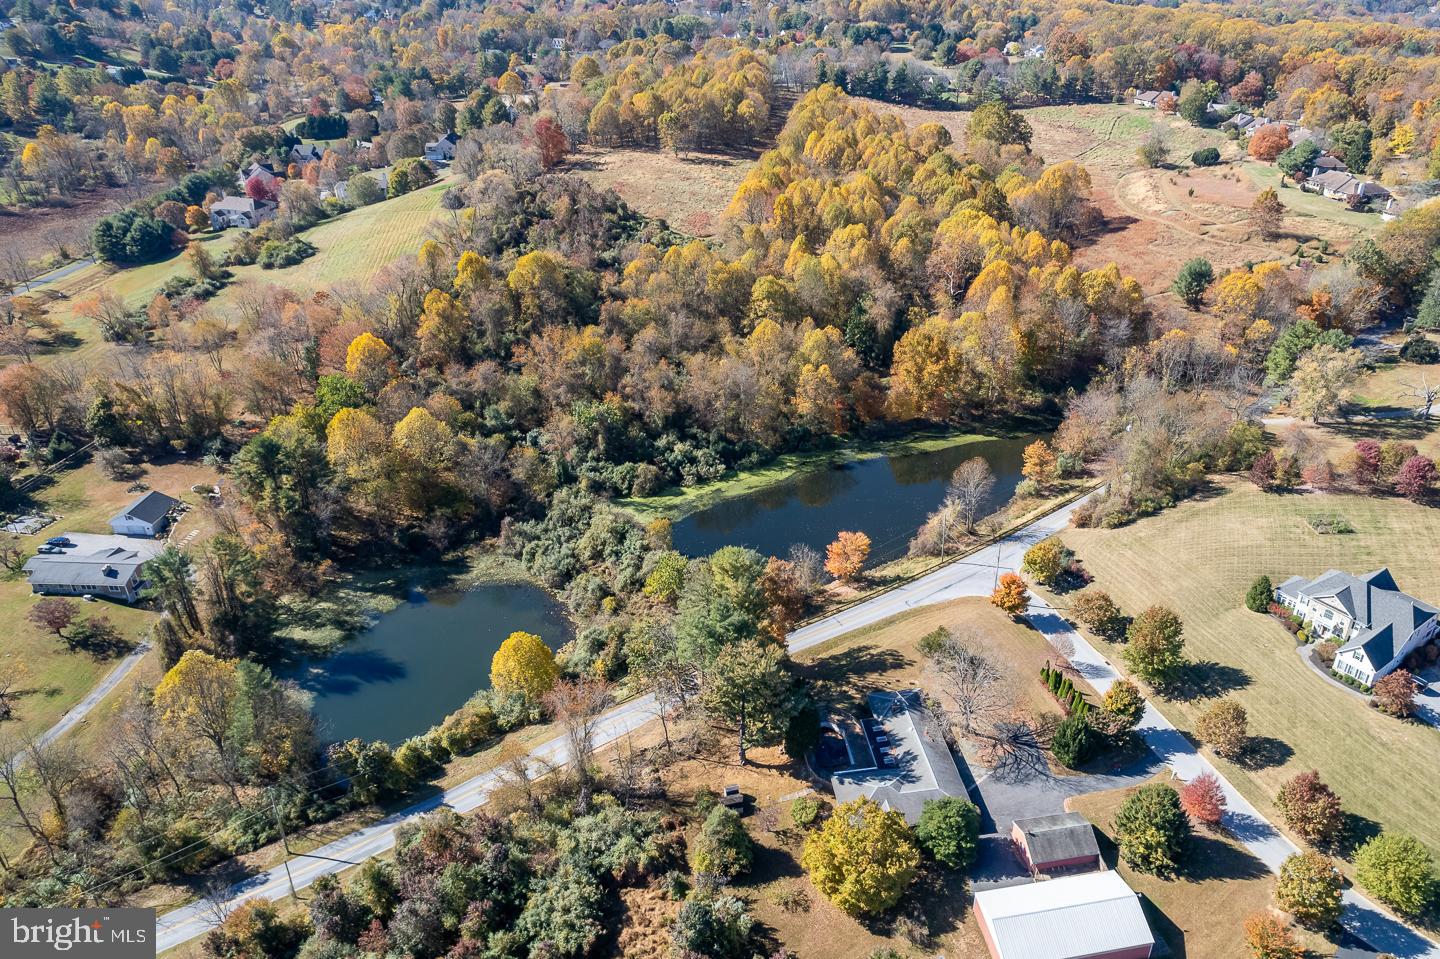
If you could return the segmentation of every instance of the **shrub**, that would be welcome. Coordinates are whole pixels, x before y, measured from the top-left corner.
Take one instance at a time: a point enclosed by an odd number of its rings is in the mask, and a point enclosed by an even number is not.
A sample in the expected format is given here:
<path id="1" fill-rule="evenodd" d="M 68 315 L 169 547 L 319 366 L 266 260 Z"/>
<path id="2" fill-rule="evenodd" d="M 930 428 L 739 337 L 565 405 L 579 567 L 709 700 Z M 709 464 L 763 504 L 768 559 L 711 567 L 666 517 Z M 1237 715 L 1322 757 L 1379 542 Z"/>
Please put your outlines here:
<path id="1" fill-rule="evenodd" d="M 1400 353 L 1403 360 L 1419 364 L 1431 364 L 1440 362 L 1440 346 L 1423 336 L 1415 335 L 1407 339 L 1401 348 Z"/>
<path id="2" fill-rule="evenodd" d="M 1198 257 L 1185 262 L 1170 289 L 1194 310 L 1202 304 L 1204 293 L 1214 280 L 1214 269 L 1208 260 Z"/>
<path id="3" fill-rule="evenodd" d="M 1145 711 L 1145 702 L 1138 687 L 1133 683 L 1124 679 L 1118 679 L 1110 687 L 1103 698 L 1101 707 L 1103 712 L 1117 717 L 1123 727 L 1123 731 L 1131 731 L 1140 721 Z"/>
<path id="4" fill-rule="evenodd" d="M 916 836 L 921 846 L 931 857 L 949 868 L 957 870 L 969 867 L 975 860 L 978 850 L 980 811 L 974 803 L 960 797 L 947 797 L 926 802 L 915 830 Z"/>
<path id="5" fill-rule="evenodd" d="M 1286 825 L 1306 842 L 1316 844 L 1332 841 L 1338 837 L 1343 823 L 1343 816 L 1339 798 L 1319 777 L 1317 772 L 1311 771 L 1297 775 L 1283 784 L 1276 798 L 1276 804 Z"/>
<path id="6" fill-rule="evenodd" d="M 1406 718 L 1413 714 L 1415 707 L 1415 683 L 1411 673 L 1401 667 L 1377 681 L 1372 688 L 1373 704 L 1381 711 L 1398 718 Z"/>
<path id="7" fill-rule="evenodd" d="M 287 241 L 271 240 L 263 243 L 256 261 L 263 269 L 283 268 L 297 264 L 316 253 L 317 249 L 314 245 L 299 237 L 293 237 Z"/>
<path id="8" fill-rule="evenodd" d="M 749 942 L 754 929 L 754 922 L 740 900 L 733 896 L 701 895 L 691 894 L 682 905 L 672 927 L 672 940 L 677 954 L 704 956 L 710 959 L 738 959 L 749 954 Z"/>
<path id="9" fill-rule="evenodd" d="M 1281 865 L 1277 887 L 1277 897 L 1279 905 L 1303 925 L 1313 928 L 1326 928 L 1338 921 L 1343 908 L 1342 899 L 1343 877 L 1333 860 L 1314 851 L 1288 857 Z"/>
<path id="10" fill-rule="evenodd" d="M 1082 716 L 1072 715 L 1063 720 L 1056 728 L 1051 741 L 1051 750 L 1057 761 L 1069 768 L 1076 768 L 1089 758 L 1093 749 L 1093 739 L 1089 723 Z"/>
<path id="11" fill-rule="evenodd" d="M 692 852 L 692 864 L 697 872 L 732 879 L 748 871 L 753 861 L 753 844 L 738 815 L 732 810 L 723 806 L 716 806 L 708 813 Z"/>
<path id="12" fill-rule="evenodd" d="M 1414 916 L 1422 914 L 1434 897 L 1436 884 L 1433 859 L 1427 849 L 1417 840 L 1407 835 L 1392 833 L 1382 833 L 1361 846 L 1355 856 L 1356 878 L 1368 891 L 1403 915 Z"/>
<path id="13" fill-rule="evenodd" d="M 1205 167 L 1217 165 L 1220 161 L 1220 151 L 1214 147 L 1207 147 L 1194 151 L 1191 155 L 1191 162 L 1196 166 L 1201 167 Z"/>
<path id="14" fill-rule="evenodd" d="M 1267 913 L 1257 913 L 1246 919 L 1244 926 L 1245 939 L 1252 959 L 1303 959 L 1305 954 L 1286 923 Z"/>
<path id="15" fill-rule="evenodd" d="M 1247 592 L 1245 601 L 1247 608 L 1256 613 L 1266 612 L 1274 602 L 1274 589 L 1268 576 L 1263 574 L 1256 579 Z"/>
<path id="16" fill-rule="evenodd" d="M 1138 871 L 1164 876 L 1175 872 L 1188 845 L 1191 834 L 1189 820 L 1182 806 L 1177 791 L 1169 785 L 1157 783 L 1140 787 L 1127 798 L 1116 813 L 1115 824 L 1121 855 L 1127 864 Z"/>
<path id="17" fill-rule="evenodd" d="M 790 817 L 793 824 L 799 828 L 807 829 L 815 824 L 819 820 L 826 805 L 815 796 L 802 796 L 793 801 L 790 808 Z"/>

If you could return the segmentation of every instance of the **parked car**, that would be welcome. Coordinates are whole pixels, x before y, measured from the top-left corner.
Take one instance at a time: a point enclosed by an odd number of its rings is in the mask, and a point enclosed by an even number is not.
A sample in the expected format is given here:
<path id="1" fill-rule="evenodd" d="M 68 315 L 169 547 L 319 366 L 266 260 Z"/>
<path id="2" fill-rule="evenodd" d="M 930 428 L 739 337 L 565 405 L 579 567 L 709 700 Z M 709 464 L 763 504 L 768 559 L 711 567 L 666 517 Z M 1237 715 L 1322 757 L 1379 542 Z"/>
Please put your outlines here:
<path id="1" fill-rule="evenodd" d="M 52 554 L 61 553 L 64 551 L 59 547 L 46 544 L 39 547 L 38 546 L 37 553 L 42 554 Z"/>
<path id="2" fill-rule="evenodd" d="M 67 547 L 73 545 L 67 537 L 61 536 L 51 538 L 46 541 L 46 545 L 57 547 Z"/>

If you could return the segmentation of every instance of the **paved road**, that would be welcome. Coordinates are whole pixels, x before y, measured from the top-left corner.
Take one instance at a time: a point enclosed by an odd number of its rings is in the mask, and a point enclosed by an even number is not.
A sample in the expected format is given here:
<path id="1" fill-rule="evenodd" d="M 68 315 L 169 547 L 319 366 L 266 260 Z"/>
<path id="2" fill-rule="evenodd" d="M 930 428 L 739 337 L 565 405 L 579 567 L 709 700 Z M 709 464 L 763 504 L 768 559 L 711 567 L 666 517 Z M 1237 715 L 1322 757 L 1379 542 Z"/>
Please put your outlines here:
<path id="1" fill-rule="evenodd" d="M 1137 731 L 1154 753 L 1182 780 L 1189 781 L 1208 771 L 1218 778 L 1226 797 L 1227 807 L 1223 825 L 1273 872 L 1286 858 L 1301 851 L 1260 814 L 1208 760 L 1149 701 Z M 1346 930 L 1377 951 L 1389 953 L 1401 959 L 1440 959 L 1440 946 L 1386 913 L 1352 888 L 1344 890 L 1345 912 L 1341 921 Z M 1069 660 L 1092 687 L 1102 695 L 1119 676 L 1113 665 L 1050 606 L 1042 601 L 1034 603 L 1026 618 L 1053 643 L 1063 637 L 1075 648 Z"/>
<path id="2" fill-rule="evenodd" d="M 965 559 L 936 571 L 904 587 L 882 594 L 869 602 L 815 622 L 789 635 L 789 645 L 792 653 L 909 609 L 962 596 L 989 595 L 1000 572 L 1017 570 L 1026 547 L 1066 527 L 1073 503 Z M 464 813 L 481 806 L 499 778 L 493 770 L 419 803 L 291 861 L 289 872 L 296 888 L 305 888 L 321 875 L 335 873 L 393 848 L 397 827 L 445 805 Z M 198 901 L 160 916 L 158 923 L 157 951 L 165 951 L 201 935 L 214 925 L 217 909 L 210 903 Z M 656 703 L 648 695 L 609 712 L 595 734 L 597 745 L 607 745 L 656 718 Z M 226 911 L 255 898 L 275 899 L 288 895 L 290 882 L 282 865 L 235 884 L 222 908 Z M 537 767 L 563 763 L 568 752 L 562 740 L 555 738 L 530 754 Z"/>
<path id="3" fill-rule="evenodd" d="M 54 270 L 16 285 L 16 292 L 23 293 L 30 292 L 39 287 L 58 281 L 92 265 L 96 262 L 91 256 L 70 263 Z"/>
<path id="4" fill-rule="evenodd" d="M 1066 527 L 1071 512 L 1083 500 L 1055 512 L 971 556 L 850 609 L 805 626 L 787 637 L 793 653 L 911 609 L 966 596 L 989 595 L 1000 573 L 1017 570 L 1026 548 Z M 1152 750 L 1183 779 L 1188 780 L 1206 771 L 1215 771 L 1227 795 L 1226 826 L 1272 870 L 1297 849 L 1266 821 L 1152 705 L 1148 704 L 1139 731 Z M 392 848 L 398 825 L 446 805 L 464 813 L 480 806 L 499 778 L 491 771 L 311 852 L 308 857 L 291 860 L 290 871 L 297 889 L 307 886 L 321 875 L 337 872 Z M 1369 945 L 1403 959 L 1440 959 L 1440 948 L 1351 890 L 1346 891 L 1345 927 Z M 1049 606 L 1037 606 L 1029 616 L 1033 625 L 1048 638 L 1066 634 L 1074 646 L 1073 664 L 1097 690 L 1104 692 L 1119 674 Z M 167 950 L 197 937 L 213 926 L 216 910 L 203 900 L 167 913 L 158 922 L 157 952 Z M 601 723 L 595 737 L 598 746 L 612 743 L 656 717 L 656 703 L 646 696 L 613 710 Z M 276 899 L 289 893 L 285 869 L 277 867 L 235 885 L 224 905 L 226 910 L 254 898 Z M 558 738 L 538 747 L 531 755 L 537 765 L 563 763 L 568 750 Z"/>

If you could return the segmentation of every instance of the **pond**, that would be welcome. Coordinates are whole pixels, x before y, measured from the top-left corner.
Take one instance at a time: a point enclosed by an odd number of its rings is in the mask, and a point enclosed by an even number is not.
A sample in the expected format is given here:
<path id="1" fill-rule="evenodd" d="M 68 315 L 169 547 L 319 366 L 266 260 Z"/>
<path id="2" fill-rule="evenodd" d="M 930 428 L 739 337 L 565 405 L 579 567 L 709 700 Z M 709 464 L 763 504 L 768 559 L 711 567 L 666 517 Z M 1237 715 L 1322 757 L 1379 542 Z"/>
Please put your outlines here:
<path id="1" fill-rule="evenodd" d="M 376 739 L 395 744 L 425 731 L 465 703 L 476 691 L 488 688 L 491 657 L 508 635 L 516 630 L 536 633 L 555 649 L 572 639 L 572 629 L 559 604 L 539 587 L 521 584 L 488 584 L 469 589 L 410 590 L 406 601 L 329 656 L 305 661 L 286 675 L 315 696 L 313 708 L 322 740 Z"/>
<path id="2" fill-rule="evenodd" d="M 785 556 L 793 544 L 804 544 L 822 552 L 841 530 L 863 531 L 872 539 L 871 563 L 888 561 L 904 556 L 910 538 L 942 500 L 951 474 L 960 463 L 976 455 L 987 460 L 997 482 L 983 513 L 994 512 L 1011 499 L 1021 479 L 1022 451 L 1037 436 L 971 440 L 933 451 L 889 455 L 801 473 L 762 490 L 720 502 L 677 521 L 672 528 L 674 548 L 690 556 L 705 556 L 726 545 L 746 545 L 767 556 Z"/>

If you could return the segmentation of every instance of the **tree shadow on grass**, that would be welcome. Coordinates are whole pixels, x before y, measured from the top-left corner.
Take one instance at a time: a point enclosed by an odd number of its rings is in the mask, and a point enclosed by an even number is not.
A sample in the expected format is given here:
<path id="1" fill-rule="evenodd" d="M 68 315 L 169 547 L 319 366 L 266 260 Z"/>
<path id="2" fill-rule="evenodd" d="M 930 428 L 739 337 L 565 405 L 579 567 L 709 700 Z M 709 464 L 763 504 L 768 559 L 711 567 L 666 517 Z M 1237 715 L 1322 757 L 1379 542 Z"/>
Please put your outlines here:
<path id="1" fill-rule="evenodd" d="M 1383 832 L 1381 824 L 1369 818 L 1346 810 L 1343 814 L 1343 821 L 1340 833 L 1341 839 L 1336 845 L 1336 851 L 1348 856 L 1353 855 L 1354 851 Z"/>
<path id="2" fill-rule="evenodd" d="M 1236 760 L 1236 764 L 1245 769 L 1253 771 L 1280 766 L 1294 756 L 1294 751 L 1289 745 L 1278 739 L 1266 736 L 1252 737 L 1243 754 Z"/>
<path id="3" fill-rule="evenodd" d="M 858 709 L 864 706 L 866 693 L 874 686 L 874 677 L 911 665 L 911 660 L 897 651 L 870 644 L 862 644 L 829 656 L 818 662 L 802 665 L 799 670 L 802 676 L 815 684 L 818 698 L 844 708 Z"/>
<path id="4" fill-rule="evenodd" d="M 1188 665 L 1179 679 L 1167 693 L 1169 697 L 1181 701 L 1189 701 L 1220 697 L 1234 691 L 1249 687 L 1252 683 L 1250 676 L 1242 669 L 1213 661 L 1197 661 Z"/>
<path id="5" fill-rule="evenodd" d="M 1213 881 L 1235 881 L 1262 878 L 1269 875 L 1268 869 L 1261 860 L 1243 848 L 1204 833 L 1192 834 L 1190 847 L 1185 856 L 1185 864 L 1182 879 L 1192 882 Z"/>
<path id="6" fill-rule="evenodd" d="M 1398 418 L 1357 421 L 1330 422 L 1324 425 L 1329 431 L 1352 441 L 1370 439 L 1382 442 L 1389 440 L 1399 440 L 1414 441 L 1422 439 L 1431 433 L 1434 424 L 1415 419 Z"/>

